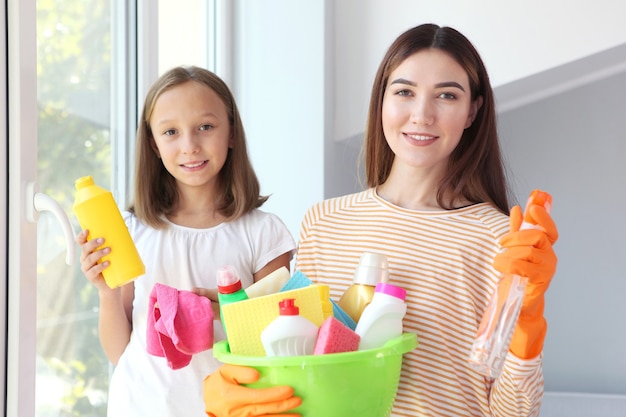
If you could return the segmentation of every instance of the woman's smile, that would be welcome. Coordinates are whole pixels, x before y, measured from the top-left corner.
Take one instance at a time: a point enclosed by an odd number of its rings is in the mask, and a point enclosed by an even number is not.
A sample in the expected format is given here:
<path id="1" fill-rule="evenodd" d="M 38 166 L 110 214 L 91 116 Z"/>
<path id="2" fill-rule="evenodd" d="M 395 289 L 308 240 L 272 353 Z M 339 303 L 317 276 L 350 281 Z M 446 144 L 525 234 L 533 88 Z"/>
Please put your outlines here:
<path id="1" fill-rule="evenodd" d="M 408 133 L 403 133 L 403 134 L 411 144 L 418 146 L 425 146 L 429 145 L 438 139 L 438 136 L 424 134 Z"/>

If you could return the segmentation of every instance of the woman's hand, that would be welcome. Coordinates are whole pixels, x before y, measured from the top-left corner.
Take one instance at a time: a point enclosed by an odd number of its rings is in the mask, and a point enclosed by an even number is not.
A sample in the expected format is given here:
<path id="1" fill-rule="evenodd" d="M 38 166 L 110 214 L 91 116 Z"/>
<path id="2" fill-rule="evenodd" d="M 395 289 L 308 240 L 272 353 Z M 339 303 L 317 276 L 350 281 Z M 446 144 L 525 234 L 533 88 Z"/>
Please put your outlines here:
<path id="1" fill-rule="evenodd" d="M 494 268 L 500 272 L 517 275 L 528 278 L 524 298 L 519 317 L 510 344 L 510 349 L 518 358 L 529 359 L 538 356 L 542 351 L 547 329 L 547 324 L 543 315 L 545 301 L 544 296 L 556 271 L 557 263 L 557 257 L 552 245 L 557 241 L 559 235 L 556 225 L 547 210 L 541 206 L 531 206 L 529 212 L 534 221 L 541 229 L 520 230 L 522 219 L 521 207 L 517 206 L 511 210 L 511 232 L 502 238 L 500 242 L 505 251 L 497 255 L 494 260 Z"/>
<path id="2" fill-rule="evenodd" d="M 249 384 L 259 380 L 260 374 L 255 368 L 225 364 L 212 374 L 206 377 L 203 383 L 203 390 L 206 414 L 211 417 L 300 417 L 300 414 L 287 412 L 301 405 L 302 399 L 294 395 L 294 389 L 288 386 L 277 386 L 266 388 L 251 388 L 240 384 Z"/>

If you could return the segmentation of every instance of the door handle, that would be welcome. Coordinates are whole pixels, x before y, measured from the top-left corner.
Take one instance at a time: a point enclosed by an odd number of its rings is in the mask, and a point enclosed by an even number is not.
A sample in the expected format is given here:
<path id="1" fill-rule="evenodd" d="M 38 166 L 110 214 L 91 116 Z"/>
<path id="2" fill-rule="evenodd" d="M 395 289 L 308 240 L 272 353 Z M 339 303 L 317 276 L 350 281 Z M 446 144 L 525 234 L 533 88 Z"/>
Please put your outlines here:
<path id="1" fill-rule="evenodd" d="M 58 202 L 51 197 L 44 193 L 38 192 L 38 185 L 34 182 L 29 182 L 26 188 L 26 217 L 29 222 L 36 223 L 38 219 L 38 213 L 45 210 L 51 212 L 59 222 L 62 228 L 66 244 L 66 254 L 65 263 L 70 266 L 73 265 L 75 257 L 75 238 L 73 230 L 68 217 Z"/>

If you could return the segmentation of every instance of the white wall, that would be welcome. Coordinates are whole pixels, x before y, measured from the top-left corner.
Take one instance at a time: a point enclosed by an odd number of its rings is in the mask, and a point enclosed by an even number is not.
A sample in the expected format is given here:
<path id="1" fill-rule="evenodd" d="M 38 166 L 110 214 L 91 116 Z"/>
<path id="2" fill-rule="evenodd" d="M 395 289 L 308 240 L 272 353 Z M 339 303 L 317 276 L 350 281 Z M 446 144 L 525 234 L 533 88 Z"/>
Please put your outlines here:
<path id="1" fill-rule="evenodd" d="M 233 91 L 237 98 L 247 135 L 250 155 L 262 186 L 262 193 L 273 195 L 262 209 L 279 214 L 297 240 L 301 220 L 308 207 L 324 197 L 324 139 L 327 135 L 326 113 L 333 107 L 327 104 L 325 68 L 326 16 L 325 1 L 311 0 L 272 0 L 254 1 L 238 0 L 235 4 L 234 74 Z"/>
<path id="2" fill-rule="evenodd" d="M 626 186 L 626 71 L 619 74 L 503 114 L 499 121 L 503 149 L 508 160 L 516 195 L 521 199 L 533 188 L 542 188 L 552 193 L 554 201 L 553 216 L 559 228 L 560 237 L 555 247 L 559 260 L 558 269 L 546 297 L 546 316 L 549 328 L 544 351 L 544 369 L 547 391 L 583 391 L 597 393 L 626 394 L 626 283 L 623 260 L 626 253 Z"/>
<path id="3" fill-rule="evenodd" d="M 336 112 L 334 135 L 336 139 L 349 138 L 363 130 L 371 85 L 376 69 L 386 49 L 396 36 L 405 30 L 418 24 L 431 22 L 455 27 L 471 39 L 481 54 L 489 71 L 493 85 L 497 87 L 615 46 L 626 43 L 626 30 L 624 24 L 626 13 L 626 3 L 613 0 L 596 0 L 592 2 L 581 0 L 529 0 L 516 2 L 497 0 L 483 0 L 469 1 L 447 0 L 428 1 L 424 0 L 343 0 L 333 2 L 335 11 L 335 80 L 334 101 Z"/>

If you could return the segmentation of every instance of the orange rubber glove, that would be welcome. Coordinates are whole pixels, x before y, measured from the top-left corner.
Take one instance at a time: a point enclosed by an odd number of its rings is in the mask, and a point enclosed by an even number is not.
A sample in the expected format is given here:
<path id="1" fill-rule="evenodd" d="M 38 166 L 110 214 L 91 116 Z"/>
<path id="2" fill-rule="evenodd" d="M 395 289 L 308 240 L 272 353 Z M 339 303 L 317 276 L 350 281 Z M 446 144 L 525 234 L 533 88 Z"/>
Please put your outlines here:
<path id="1" fill-rule="evenodd" d="M 544 309 L 544 295 L 556 271 L 557 258 L 552 246 L 558 240 L 558 233 L 555 223 L 544 207 L 539 205 L 534 205 L 529 208 L 530 215 L 542 230 L 528 229 L 519 231 L 523 218 L 521 209 L 518 205 L 511 210 L 510 219 L 510 232 L 501 239 L 500 244 L 505 250 L 494 258 L 493 267 L 504 274 L 514 274 L 528 278 L 519 318 L 513 333 L 509 350 L 519 358 L 526 359 L 534 358 L 541 353 L 547 329 L 547 324 L 543 315 Z"/>
<path id="2" fill-rule="evenodd" d="M 279 414 L 297 407 L 301 404 L 301 398 L 293 396 L 293 388 L 286 386 L 281 386 L 258 389 L 246 387 L 238 384 L 245 384 L 252 383 L 258 380 L 260 376 L 255 368 L 224 364 L 217 371 L 205 378 L 203 388 L 206 413 L 209 417 L 300 417 L 300 414 Z"/>

